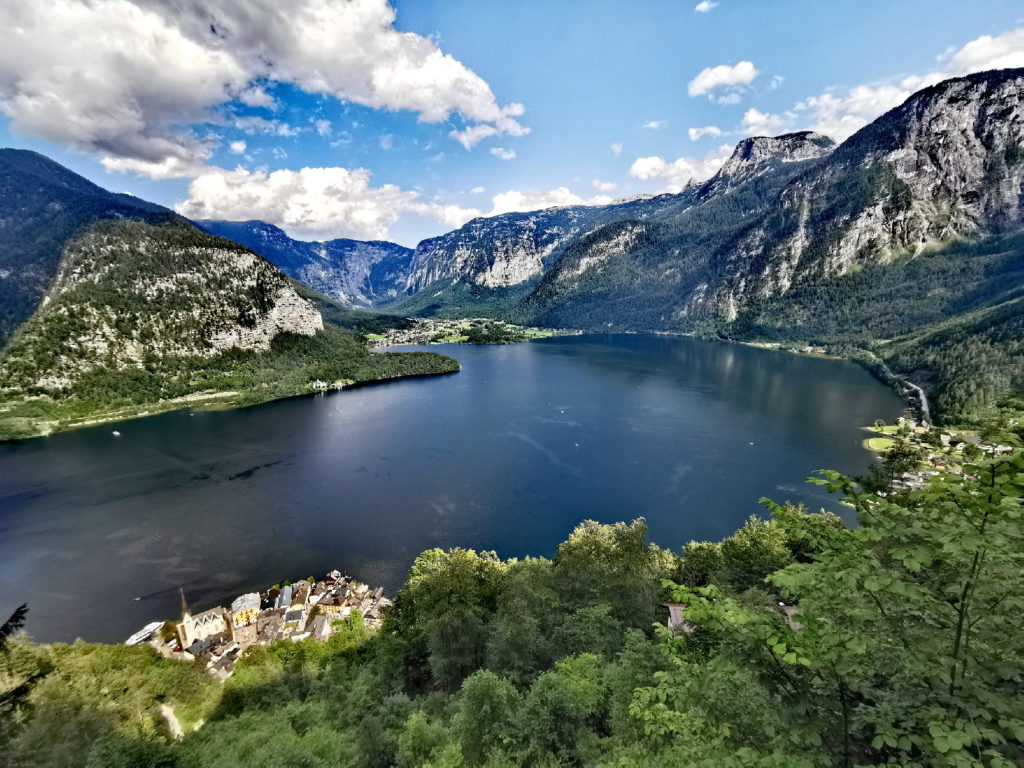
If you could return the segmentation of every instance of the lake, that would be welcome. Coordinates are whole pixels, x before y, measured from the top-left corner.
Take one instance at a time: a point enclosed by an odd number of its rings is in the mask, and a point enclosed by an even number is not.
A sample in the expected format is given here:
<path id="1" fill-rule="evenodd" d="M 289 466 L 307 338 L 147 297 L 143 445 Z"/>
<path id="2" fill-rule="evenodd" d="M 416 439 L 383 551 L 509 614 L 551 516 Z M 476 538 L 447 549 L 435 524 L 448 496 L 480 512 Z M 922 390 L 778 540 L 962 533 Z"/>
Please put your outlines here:
<path id="1" fill-rule="evenodd" d="M 176 617 L 182 584 L 194 611 L 227 602 L 240 593 L 338 568 L 394 594 L 418 552 L 437 546 L 495 550 L 502 556 L 549 555 L 584 518 L 607 522 L 645 517 L 656 543 L 677 550 L 691 539 L 720 539 L 758 512 L 762 495 L 840 511 L 835 499 L 802 479 L 823 466 L 857 474 L 870 463 L 861 428 L 879 417 L 892 422 L 905 408 L 899 397 L 855 364 L 718 342 L 660 336 L 614 335 L 554 338 L 511 346 L 430 346 L 460 360 L 463 371 L 444 377 L 393 382 L 232 411 L 178 412 L 0 446 L 0 615 L 5 617 L 22 601 L 30 604 L 28 630 L 39 641 L 83 639 L 118 643 L 150 620 Z"/>

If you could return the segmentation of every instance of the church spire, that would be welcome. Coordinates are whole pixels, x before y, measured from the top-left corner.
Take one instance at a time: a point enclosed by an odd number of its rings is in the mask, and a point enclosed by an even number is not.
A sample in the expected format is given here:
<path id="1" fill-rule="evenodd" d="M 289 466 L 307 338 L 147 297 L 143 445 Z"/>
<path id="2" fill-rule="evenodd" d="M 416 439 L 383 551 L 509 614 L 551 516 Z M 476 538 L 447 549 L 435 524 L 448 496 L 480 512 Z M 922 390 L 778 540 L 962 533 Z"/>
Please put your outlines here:
<path id="1" fill-rule="evenodd" d="M 181 606 L 182 618 L 183 620 L 190 617 L 190 613 L 188 605 L 184 594 L 183 587 L 179 587 L 180 594 L 181 598 Z"/>

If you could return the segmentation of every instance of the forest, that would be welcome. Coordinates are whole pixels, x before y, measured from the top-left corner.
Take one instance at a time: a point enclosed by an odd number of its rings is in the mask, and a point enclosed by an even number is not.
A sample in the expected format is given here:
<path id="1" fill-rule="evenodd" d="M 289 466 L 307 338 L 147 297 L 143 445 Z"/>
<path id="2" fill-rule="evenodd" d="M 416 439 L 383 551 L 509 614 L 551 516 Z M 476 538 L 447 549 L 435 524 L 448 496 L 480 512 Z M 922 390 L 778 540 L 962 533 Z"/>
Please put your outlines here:
<path id="1" fill-rule="evenodd" d="M 765 500 L 766 519 L 753 518 L 724 541 L 678 543 L 670 549 L 648 542 L 646 523 L 581 523 L 551 556 L 504 560 L 492 552 L 434 549 L 418 556 L 381 629 L 371 631 L 357 616 L 326 643 L 284 641 L 248 650 L 223 686 L 189 663 L 161 660 L 148 648 L 84 643 L 39 645 L 15 632 L 25 616 L 19 612 L 0 632 L 0 753 L 10 766 L 607 766 L 808 766 L 1016 766 L 1024 763 L 1024 638 L 1018 630 L 1024 605 L 1023 430 L 1018 411 L 1003 411 L 985 430 L 989 449 L 965 442 L 957 468 L 936 473 L 923 489 L 879 493 L 867 483 L 825 470 L 811 478 L 857 510 L 858 527 L 845 527 L 838 517 Z M 185 736 L 171 739 L 160 707 L 176 712 Z M 669 628 L 665 604 L 683 605 L 681 625 Z"/>

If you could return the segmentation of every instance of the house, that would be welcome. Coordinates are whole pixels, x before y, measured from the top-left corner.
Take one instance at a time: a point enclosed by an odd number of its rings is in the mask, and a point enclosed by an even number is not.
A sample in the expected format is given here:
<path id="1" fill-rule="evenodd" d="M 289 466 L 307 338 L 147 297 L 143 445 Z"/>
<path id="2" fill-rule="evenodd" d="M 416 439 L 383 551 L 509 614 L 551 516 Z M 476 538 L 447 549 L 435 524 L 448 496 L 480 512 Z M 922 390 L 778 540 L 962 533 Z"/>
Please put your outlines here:
<path id="1" fill-rule="evenodd" d="M 279 594 L 276 608 L 287 608 L 291 606 L 292 602 L 292 585 L 287 585 L 281 589 L 280 596 Z"/>
<path id="2" fill-rule="evenodd" d="M 312 585 L 307 581 L 302 581 L 295 585 L 292 595 L 292 600 L 291 604 L 293 607 L 298 606 L 305 606 L 309 599 Z"/>
<path id="3" fill-rule="evenodd" d="M 341 598 L 334 596 L 329 596 L 321 599 L 317 604 L 322 614 L 333 617 L 337 617 L 341 615 L 342 608 L 344 607 L 345 601 Z"/>
<path id="4" fill-rule="evenodd" d="M 231 605 L 231 628 L 234 639 L 245 645 L 255 643 L 257 639 L 257 624 L 260 608 L 260 599 L 258 593 L 247 593 L 236 598 Z"/>

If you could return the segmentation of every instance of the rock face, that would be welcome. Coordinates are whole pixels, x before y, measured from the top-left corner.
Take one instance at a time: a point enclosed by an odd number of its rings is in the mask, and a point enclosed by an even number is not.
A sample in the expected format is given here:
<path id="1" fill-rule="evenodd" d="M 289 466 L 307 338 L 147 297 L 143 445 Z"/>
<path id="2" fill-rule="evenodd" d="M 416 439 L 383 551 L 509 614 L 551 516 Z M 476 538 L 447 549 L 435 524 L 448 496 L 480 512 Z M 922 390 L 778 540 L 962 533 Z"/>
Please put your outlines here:
<path id="1" fill-rule="evenodd" d="M 319 311 L 299 296 L 282 272 L 244 247 L 202 232 L 182 220 L 159 225 L 133 221 L 95 223 L 67 244 L 55 279 L 36 314 L 15 334 L 0 365 L 0 379 L 6 387 L 57 394 L 70 388 L 84 376 L 95 371 L 144 369 L 150 360 L 211 358 L 228 350 L 267 351 L 277 335 L 287 333 L 311 336 L 324 327 Z"/>
<path id="2" fill-rule="evenodd" d="M 694 190 L 678 195 L 642 196 L 604 206 L 566 206 L 525 213 L 510 213 L 492 217 L 474 219 L 459 229 L 442 236 L 425 240 L 418 245 L 413 256 L 405 286 L 405 293 L 411 295 L 421 292 L 440 295 L 452 285 L 463 284 L 490 290 L 519 289 L 525 294 L 559 260 L 565 248 L 602 226 L 628 219 L 642 220 L 683 210 L 694 202 Z M 484 290 L 478 294 L 486 299 L 490 294 Z"/>
<path id="3" fill-rule="evenodd" d="M 597 209 L 579 206 L 554 208 L 530 213 L 511 213 L 489 218 L 474 219 L 459 229 L 444 235 L 422 241 L 414 252 L 404 287 L 406 293 L 414 293 L 434 284 L 451 283 L 462 279 L 491 288 L 507 287 L 521 284 L 539 277 L 550 264 L 552 255 L 563 242 L 578 235 L 599 218 Z"/>
<path id="4" fill-rule="evenodd" d="M 730 157 L 709 182 L 702 186 L 702 197 L 722 193 L 749 180 L 755 176 L 774 171 L 782 164 L 817 159 L 830 153 L 836 146 L 834 141 L 828 137 L 811 131 L 804 131 L 772 137 L 753 137 L 745 139 L 738 143 Z"/>
<path id="5" fill-rule="evenodd" d="M 276 266 L 289 276 L 349 306 L 369 308 L 394 300 L 405 288 L 413 250 L 397 244 L 383 241 L 364 241 L 341 239 L 322 242 L 309 242 L 292 239 L 279 228 L 261 221 L 232 222 L 203 220 L 195 223 L 204 230 L 233 240 L 248 247 Z"/>
<path id="6" fill-rule="evenodd" d="M 824 162 L 780 191 L 763 223 L 752 226 L 724 255 L 722 281 L 704 296 L 690 295 L 685 308 L 695 311 L 708 304 L 721 316 L 730 320 L 748 299 L 783 294 L 794 282 L 832 276 L 872 263 L 883 263 L 903 254 L 914 254 L 926 246 L 958 238 L 972 238 L 1015 230 L 1022 225 L 1022 184 L 1024 180 L 1024 70 L 1006 70 L 950 80 L 921 91 L 847 140 Z"/>

